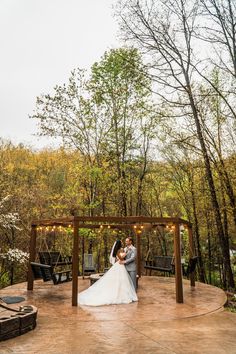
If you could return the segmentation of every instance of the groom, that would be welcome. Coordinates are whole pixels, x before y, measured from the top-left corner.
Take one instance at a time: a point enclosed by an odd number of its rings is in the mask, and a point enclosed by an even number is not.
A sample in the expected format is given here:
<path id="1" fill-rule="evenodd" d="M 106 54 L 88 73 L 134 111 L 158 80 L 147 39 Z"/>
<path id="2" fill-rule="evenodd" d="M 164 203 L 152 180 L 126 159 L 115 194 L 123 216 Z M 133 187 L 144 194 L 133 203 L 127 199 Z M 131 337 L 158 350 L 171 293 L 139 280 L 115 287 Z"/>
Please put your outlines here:
<path id="1" fill-rule="evenodd" d="M 129 275 L 134 285 L 135 290 L 137 290 L 136 277 L 137 273 L 136 266 L 136 261 L 137 251 L 133 244 L 133 240 L 131 237 L 127 237 L 125 241 L 126 247 L 124 250 L 126 252 L 126 256 L 124 261 L 119 261 L 120 264 L 124 264 Z"/>

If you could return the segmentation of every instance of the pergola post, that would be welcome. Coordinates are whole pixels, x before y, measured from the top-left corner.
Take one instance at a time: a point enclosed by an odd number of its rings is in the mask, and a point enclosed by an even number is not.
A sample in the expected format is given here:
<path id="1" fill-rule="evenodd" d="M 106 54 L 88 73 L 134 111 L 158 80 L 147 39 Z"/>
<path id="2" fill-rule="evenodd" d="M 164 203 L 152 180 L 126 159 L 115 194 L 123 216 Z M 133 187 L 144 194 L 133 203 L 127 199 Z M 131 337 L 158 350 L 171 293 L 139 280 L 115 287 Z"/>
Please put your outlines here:
<path id="1" fill-rule="evenodd" d="M 83 233 L 82 240 L 82 276 L 84 280 L 84 260 L 85 246 L 84 234 Z"/>
<path id="2" fill-rule="evenodd" d="M 194 251 L 193 236 L 192 227 L 190 226 L 188 226 L 188 230 L 189 244 L 189 255 L 191 259 L 194 255 Z M 190 285 L 194 287 L 195 287 L 195 271 L 190 273 Z"/>
<path id="3" fill-rule="evenodd" d="M 31 228 L 30 246 L 29 255 L 29 260 L 28 275 L 28 279 L 27 290 L 33 290 L 34 280 L 33 273 L 31 268 L 30 263 L 35 261 L 36 251 L 36 246 L 37 230 L 36 225 L 32 225 Z"/>
<path id="4" fill-rule="evenodd" d="M 139 277 L 140 279 L 141 275 L 141 254 L 140 239 L 140 234 L 138 233 L 136 233 L 136 237 L 137 253 L 137 274 Z"/>
<path id="5" fill-rule="evenodd" d="M 181 255 L 181 247 L 180 234 L 180 230 L 179 223 L 177 223 L 173 225 L 175 225 L 174 242 L 174 246 L 175 266 L 175 275 L 176 295 L 176 302 L 179 303 L 183 303 L 183 291 L 182 274 Z"/>
<path id="6" fill-rule="evenodd" d="M 77 306 L 78 298 L 78 255 L 79 235 L 79 223 L 75 216 L 74 221 L 74 232 L 73 236 L 74 236 L 73 244 L 73 248 L 72 267 L 72 306 Z"/>

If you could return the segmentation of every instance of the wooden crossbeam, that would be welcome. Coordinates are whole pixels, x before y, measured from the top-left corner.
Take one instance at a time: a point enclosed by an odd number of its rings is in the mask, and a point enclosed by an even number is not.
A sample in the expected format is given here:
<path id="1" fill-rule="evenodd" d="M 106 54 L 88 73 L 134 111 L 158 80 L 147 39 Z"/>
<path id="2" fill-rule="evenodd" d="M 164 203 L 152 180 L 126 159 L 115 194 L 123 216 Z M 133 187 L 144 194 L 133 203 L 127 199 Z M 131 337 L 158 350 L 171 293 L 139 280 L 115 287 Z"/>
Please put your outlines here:
<path id="1" fill-rule="evenodd" d="M 96 216 L 92 217 L 86 216 L 73 216 L 71 217 L 67 217 L 47 219 L 35 220 L 32 222 L 32 226 L 67 226 L 74 223 L 75 221 L 79 223 L 79 227 L 82 228 L 83 223 L 92 223 L 92 224 L 87 224 L 89 229 L 89 227 L 94 228 L 100 227 L 100 224 L 100 223 L 123 224 L 138 224 L 147 223 L 160 225 L 164 224 L 164 225 L 172 223 L 175 224 L 182 224 L 187 226 L 191 226 L 190 222 L 186 220 L 180 218 L 172 217 L 159 217 L 137 216 L 129 216 L 125 217 L 109 216 Z M 95 223 L 99 223 L 99 224 L 93 224 Z M 85 228 L 85 224 L 83 226 Z"/>

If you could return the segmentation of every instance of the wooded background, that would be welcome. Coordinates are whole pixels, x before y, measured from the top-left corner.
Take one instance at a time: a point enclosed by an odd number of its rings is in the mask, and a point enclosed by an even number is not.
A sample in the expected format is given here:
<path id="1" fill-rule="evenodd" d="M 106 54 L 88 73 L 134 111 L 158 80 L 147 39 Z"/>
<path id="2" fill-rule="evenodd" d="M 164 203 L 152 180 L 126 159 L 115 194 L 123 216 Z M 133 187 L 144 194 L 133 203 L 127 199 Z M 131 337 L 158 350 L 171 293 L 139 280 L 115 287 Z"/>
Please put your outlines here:
<path id="1" fill-rule="evenodd" d="M 126 47 L 107 51 L 101 59 L 92 66 L 89 72 L 79 69 L 72 71 L 67 83 L 55 87 L 53 93 L 39 96 L 31 118 L 37 121 L 40 135 L 61 139 L 61 149 L 36 151 L 23 145 L 14 146 L 11 142 L 1 141 L 0 150 L 0 198 L 11 195 L 11 199 L 5 204 L 3 212 L 19 212 L 21 230 L 1 228 L 1 253 L 15 247 L 28 250 L 30 221 L 35 218 L 59 217 L 65 215 L 119 215 L 178 216 L 187 219 L 193 223 L 195 251 L 199 257 L 198 276 L 200 280 L 230 289 L 235 288 L 235 258 L 233 254 L 236 249 L 236 201 L 235 197 L 236 179 L 236 158 L 235 149 L 236 127 L 236 4 L 230 0 L 185 1 L 181 0 L 152 1 L 120 0 L 114 10 L 120 24 L 121 34 L 126 41 Z M 145 233 L 143 240 L 143 259 L 151 249 L 151 254 L 172 254 L 172 243 L 170 233 L 158 229 L 156 233 Z M 102 235 L 89 234 L 88 239 L 100 239 L 100 251 L 96 250 L 96 257 L 106 259 L 109 245 Z M 88 241 L 86 247 L 91 250 L 92 244 Z"/>

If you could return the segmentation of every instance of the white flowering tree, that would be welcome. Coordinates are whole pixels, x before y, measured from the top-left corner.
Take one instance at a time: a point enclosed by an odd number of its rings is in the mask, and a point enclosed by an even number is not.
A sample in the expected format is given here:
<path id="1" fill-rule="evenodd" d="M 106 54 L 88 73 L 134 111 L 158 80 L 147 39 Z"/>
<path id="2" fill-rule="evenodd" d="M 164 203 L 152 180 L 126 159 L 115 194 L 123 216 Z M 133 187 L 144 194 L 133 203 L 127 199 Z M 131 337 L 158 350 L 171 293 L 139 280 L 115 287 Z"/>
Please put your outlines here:
<path id="1" fill-rule="evenodd" d="M 5 254 L 2 254 L 2 258 L 6 260 L 7 262 L 11 264 L 14 263 L 20 264 L 24 264 L 28 261 L 29 257 L 29 254 L 17 248 L 13 249 L 9 249 Z"/>
<path id="2" fill-rule="evenodd" d="M 1 229 L 10 230 L 14 229 L 17 230 L 21 230 L 18 224 L 20 221 L 19 214 L 6 211 L 6 206 L 7 202 L 11 199 L 11 196 L 9 195 L 0 200 L 0 227 Z"/>
<path id="3" fill-rule="evenodd" d="M 10 281 L 13 285 L 14 269 L 17 266 L 26 264 L 28 258 L 28 254 L 14 247 L 14 236 L 16 231 L 20 231 L 22 229 L 19 227 L 20 219 L 19 214 L 14 212 L 10 212 L 7 207 L 8 202 L 9 202 L 11 198 L 10 194 L 0 201 L 0 237 L 4 236 L 8 238 L 10 247 L 7 251 L 0 248 L 0 256 L 1 260 L 0 273 L 0 280 L 7 274 L 5 273 L 10 273 Z"/>

